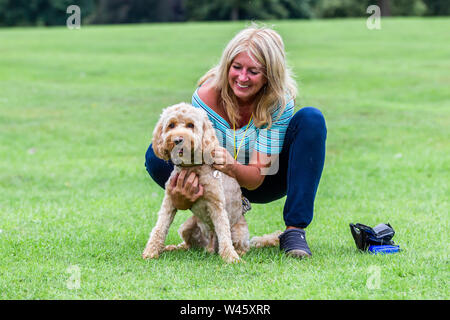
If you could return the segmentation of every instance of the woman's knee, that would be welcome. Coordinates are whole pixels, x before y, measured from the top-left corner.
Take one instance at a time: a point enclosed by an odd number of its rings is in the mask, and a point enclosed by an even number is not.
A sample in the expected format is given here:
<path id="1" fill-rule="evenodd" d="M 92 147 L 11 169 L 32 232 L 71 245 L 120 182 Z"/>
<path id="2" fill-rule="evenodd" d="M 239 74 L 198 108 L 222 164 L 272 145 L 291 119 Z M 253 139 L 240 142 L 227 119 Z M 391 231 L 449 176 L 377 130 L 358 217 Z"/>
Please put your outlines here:
<path id="1" fill-rule="evenodd" d="M 169 177 L 173 169 L 173 165 L 170 163 L 156 157 L 153 150 L 151 143 L 146 152 L 145 157 L 145 166 L 147 171 L 153 180 L 159 185 L 164 188 L 165 183 Z"/>
<path id="2" fill-rule="evenodd" d="M 301 130 L 305 134 L 309 136 L 313 139 L 321 138 L 326 140 L 327 131 L 325 119 L 322 113 L 319 109 L 312 107 L 304 107 L 295 113 L 289 125 L 295 127 L 296 130 Z"/>
<path id="3" fill-rule="evenodd" d="M 145 166 L 147 171 L 151 176 L 153 171 L 154 172 L 156 168 L 155 167 L 155 161 L 151 161 L 156 157 L 153 151 L 152 144 L 150 144 L 145 154 Z"/>

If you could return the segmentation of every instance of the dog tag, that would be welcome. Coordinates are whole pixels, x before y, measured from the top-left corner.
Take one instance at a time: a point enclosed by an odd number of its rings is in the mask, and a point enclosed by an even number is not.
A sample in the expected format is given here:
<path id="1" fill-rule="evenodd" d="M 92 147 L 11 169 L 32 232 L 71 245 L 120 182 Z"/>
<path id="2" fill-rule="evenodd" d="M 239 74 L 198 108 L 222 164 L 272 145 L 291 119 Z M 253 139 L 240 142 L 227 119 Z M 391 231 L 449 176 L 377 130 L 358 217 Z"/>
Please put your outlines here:
<path id="1" fill-rule="evenodd" d="M 217 179 L 221 177 L 221 172 L 217 170 L 216 169 L 213 173 L 213 177 Z"/>

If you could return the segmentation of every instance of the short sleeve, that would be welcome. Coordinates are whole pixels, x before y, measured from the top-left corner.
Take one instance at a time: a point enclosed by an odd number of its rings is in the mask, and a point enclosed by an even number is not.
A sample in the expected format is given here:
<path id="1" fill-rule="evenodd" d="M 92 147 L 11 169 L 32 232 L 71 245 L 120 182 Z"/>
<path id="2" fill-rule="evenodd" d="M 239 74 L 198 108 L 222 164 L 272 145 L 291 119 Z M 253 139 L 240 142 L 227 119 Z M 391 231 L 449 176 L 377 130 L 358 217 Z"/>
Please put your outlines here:
<path id="1" fill-rule="evenodd" d="M 274 110 L 272 117 L 274 120 L 270 129 L 260 128 L 257 137 L 255 145 L 255 151 L 269 155 L 280 154 L 283 147 L 283 144 L 287 129 L 290 121 L 293 116 L 294 112 L 294 100 L 290 99 L 286 105 L 280 117 L 279 113 L 281 110 L 281 106 Z"/>

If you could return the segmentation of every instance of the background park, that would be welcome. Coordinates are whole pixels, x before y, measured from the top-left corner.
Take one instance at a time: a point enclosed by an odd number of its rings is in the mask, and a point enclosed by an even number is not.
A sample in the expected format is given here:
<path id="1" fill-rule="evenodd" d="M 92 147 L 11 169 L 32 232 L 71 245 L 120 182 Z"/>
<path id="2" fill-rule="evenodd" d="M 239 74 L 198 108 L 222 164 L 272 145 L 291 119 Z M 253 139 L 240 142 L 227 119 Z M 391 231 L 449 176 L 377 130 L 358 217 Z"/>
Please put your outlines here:
<path id="1" fill-rule="evenodd" d="M 450 2 L 426 0 L 405 1 L 309 0 L 195 1 L 191 0 L 149 1 L 86 1 L 44 0 L 19 1 L 0 0 L 0 299 L 450 299 L 449 286 L 450 76 Z M 164 253 L 157 261 L 140 258 L 163 197 L 163 191 L 149 177 L 144 166 L 144 155 L 162 108 L 183 101 L 190 102 L 199 77 L 218 61 L 225 44 L 252 20 L 273 27 L 284 39 L 288 61 L 296 76 L 300 93 L 295 107 L 314 106 L 323 111 L 328 128 L 326 161 L 315 204 L 315 217 L 306 234 L 314 257 L 301 261 L 286 257 L 278 248 L 253 249 L 243 257 L 244 263 L 225 265 L 219 257 L 200 250 Z M 371 226 L 389 222 L 397 232 L 393 239 L 403 251 L 390 255 L 373 255 L 357 251 L 348 224 L 358 222 Z M 252 237 L 283 229 L 283 199 L 268 205 L 255 205 L 246 215 Z M 81 28 L 68 28 L 66 8 L 75 3 L 81 10 Z M 178 227 L 191 213 L 182 210 L 176 217 L 166 243 L 179 244 Z M 374 28 L 366 7 L 375 3 L 381 9 L 380 28 Z"/>

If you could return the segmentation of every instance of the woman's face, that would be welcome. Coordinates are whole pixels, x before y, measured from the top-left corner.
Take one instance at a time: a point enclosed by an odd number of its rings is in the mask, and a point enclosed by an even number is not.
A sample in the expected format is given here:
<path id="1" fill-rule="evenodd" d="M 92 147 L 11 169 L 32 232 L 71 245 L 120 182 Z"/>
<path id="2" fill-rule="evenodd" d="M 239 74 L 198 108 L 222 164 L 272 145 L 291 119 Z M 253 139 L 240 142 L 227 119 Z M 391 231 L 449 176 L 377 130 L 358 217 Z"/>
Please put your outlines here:
<path id="1" fill-rule="evenodd" d="M 266 84 L 267 80 L 264 75 L 263 68 L 260 64 L 256 62 L 256 59 L 252 59 L 247 52 L 242 52 L 236 56 L 231 65 L 228 72 L 228 82 L 236 97 L 241 101 L 250 104 L 262 87 Z"/>

